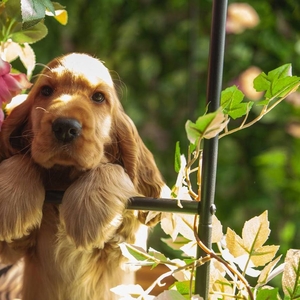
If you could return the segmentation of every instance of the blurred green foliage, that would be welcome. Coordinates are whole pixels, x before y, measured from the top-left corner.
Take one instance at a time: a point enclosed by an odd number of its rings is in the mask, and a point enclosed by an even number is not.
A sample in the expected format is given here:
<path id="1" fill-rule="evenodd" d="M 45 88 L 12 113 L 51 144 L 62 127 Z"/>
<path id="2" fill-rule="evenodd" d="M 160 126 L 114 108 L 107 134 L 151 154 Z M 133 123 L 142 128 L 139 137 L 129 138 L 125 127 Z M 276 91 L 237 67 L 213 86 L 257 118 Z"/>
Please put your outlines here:
<path id="1" fill-rule="evenodd" d="M 52 18 L 45 21 L 50 33 L 43 41 L 33 45 L 39 63 L 46 63 L 54 57 L 71 51 L 86 52 L 95 55 L 104 61 L 116 80 L 121 100 L 127 112 L 135 122 L 144 140 L 154 154 L 158 164 L 169 186 L 174 184 L 176 177 L 173 165 L 176 140 L 180 141 L 183 150 L 188 144 L 185 134 L 184 125 L 187 119 L 194 120 L 203 113 L 206 103 L 206 83 L 212 1 L 180 0 L 128 0 L 61 0 L 60 4 L 65 5 L 69 15 L 69 22 L 66 27 L 58 26 Z M 281 250 L 285 251 L 291 247 L 300 248 L 300 140 L 289 134 L 287 129 L 290 122 L 298 124 L 300 115 L 300 105 L 284 102 L 258 124 L 250 128 L 220 140 L 216 196 L 217 214 L 225 227 L 230 226 L 240 232 L 243 223 L 251 217 L 268 209 L 272 232 L 270 241 L 281 245 Z M 300 76 L 300 2 L 296 0 L 253 0 L 247 2 L 256 10 L 260 18 L 260 24 L 239 34 L 227 34 L 223 82 L 225 88 L 237 80 L 238 76 L 250 66 L 256 66 L 266 72 L 287 63 L 292 63 L 294 74 Z"/>

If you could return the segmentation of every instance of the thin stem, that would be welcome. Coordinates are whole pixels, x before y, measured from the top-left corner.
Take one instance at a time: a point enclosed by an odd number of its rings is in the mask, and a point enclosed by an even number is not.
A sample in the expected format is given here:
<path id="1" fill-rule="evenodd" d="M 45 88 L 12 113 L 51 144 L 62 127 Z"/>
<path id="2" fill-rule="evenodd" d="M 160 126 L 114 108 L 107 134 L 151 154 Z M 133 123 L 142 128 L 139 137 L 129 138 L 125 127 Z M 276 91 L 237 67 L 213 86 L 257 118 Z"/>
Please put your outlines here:
<path id="1" fill-rule="evenodd" d="M 237 270 L 236 270 L 229 264 L 217 255 L 211 250 L 204 245 L 197 234 L 196 221 L 197 218 L 194 218 L 194 233 L 197 243 L 202 250 L 210 256 L 210 257 L 215 259 L 221 263 L 229 270 L 236 275 L 239 279 L 245 286 L 247 290 L 249 296 L 251 300 L 254 300 L 253 294 L 249 285 L 247 281 L 241 273 Z"/>
<path id="2" fill-rule="evenodd" d="M 262 110 L 259 115 L 254 119 L 246 124 L 245 123 L 244 121 L 246 121 L 245 118 L 242 124 L 238 127 L 228 131 L 226 131 L 222 134 L 219 135 L 219 139 L 230 134 L 237 132 L 241 130 L 249 127 L 253 125 L 257 122 L 261 120 L 263 116 L 270 112 L 270 111 L 280 103 L 287 97 L 285 96 L 278 100 L 273 104 L 272 104 L 269 108 L 268 105 L 264 105 Z M 277 96 L 275 96 L 268 101 L 270 102 Z M 247 117 L 249 112 L 248 111 L 246 116 Z"/>
<path id="3" fill-rule="evenodd" d="M 190 180 L 191 166 L 195 163 L 199 156 L 200 155 L 202 154 L 201 147 L 201 143 L 202 139 L 198 139 L 200 140 L 197 142 L 196 148 L 193 152 L 193 158 L 191 158 L 190 154 L 190 150 L 189 153 L 188 160 L 187 164 L 185 168 L 185 180 L 187 184 L 188 190 L 190 195 L 194 200 L 199 201 L 199 196 L 193 191 L 191 182 Z"/>
<path id="4" fill-rule="evenodd" d="M 219 291 L 214 291 L 213 294 L 215 295 L 219 295 L 224 297 L 228 297 L 236 299 L 245 299 L 245 298 L 244 296 L 232 295 L 227 293 L 217 292 Z"/>

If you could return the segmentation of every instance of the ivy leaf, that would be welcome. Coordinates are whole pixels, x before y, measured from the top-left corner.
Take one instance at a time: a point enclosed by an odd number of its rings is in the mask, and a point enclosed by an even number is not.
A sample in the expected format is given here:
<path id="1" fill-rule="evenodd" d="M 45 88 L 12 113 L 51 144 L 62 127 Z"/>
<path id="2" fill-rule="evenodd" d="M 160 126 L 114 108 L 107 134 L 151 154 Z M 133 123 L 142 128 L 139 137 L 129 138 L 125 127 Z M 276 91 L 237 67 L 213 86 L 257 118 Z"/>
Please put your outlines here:
<path id="1" fill-rule="evenodd" d="M 287 253 L 285 260 L 285 266 L 282 278 L 282 285 L 284 293 L 288 299 L 299 299 L 300 297 L 300 250 L 298 250 L 290 249 Z"/>
<path id="2" fill-rule="evenodd" d="M 286 64 L 269 72 L 268 75 L 263 72 L 258 76 L 254 80 L 254 88 L 258 91 L 265 91 L 265 99 L 270 100 L 277 97 L 285 97 L 289 94 L 293 92 L 299 87 L 300 83 L 300 78 L 296 76 L 292 76 L 292 68 L 291 64 Z"/>
<path id="3" fill-rule="evenodd" d="M 242 102 L 244 98 L 244 94 L 235 86 L 232 86 L 222 91 L 221 96 L 221 105 L 224 110 L 224 113 L 229 115 L 231 118 L 236 119 L 243 116 L 244 115 L 246 115 L 251 108 L 254 102 Z"/>
<path id="4" fill-rule="evenodd" d="M 279 248 L 279 246 L 272 245 L 270 246 L 263 246 L 269 236 L 270 231 L 269 227 L 269 223 L 267 217 L 267 210 L 264 213 L 257 217 L 257 216 L 246 222 L 245 222 L 242 233 L 242 238 L 229 228 L 227 229 L 226 239 L 227 247 L 230 252 L 234 257 L 238 257 L 247 254 L 249 258 L 255 266 L 262 266 L 269 262 L 273 259 Z"/>
<path id="5" fill-rule="evenodd" d="M 51 1 L 49 0 L 21 0 L 21 8 L 23 24 L 23 29 L 26 29 L 31 27 L 38 23 L 45 17 L 45 12 L 47 8 L 54 16 L 55 14 L 55 10 Z"/>
<path id="6" fill-rule="evenodd" d="M 203 115 L 203 116 L 199 117 L 195 123 L 189 120 L 187 121 L 185 126 L 188 138 L 191 143 L 195 143 L 198 140 L 204 138 L 209 139 L 214 137 L 224 129 L 227 125 L 229 121 L 224 114 L 220 108 L 217 111 Z"/>
<path id="7" fill-rule="evenodd" d="M 259 289 L 257 293 L 256 300 L 277 300 L 278 298 L 278 288 L 265 288 L 263 289 Z"/>
<path id="8" fill-rule="evenodd" d="M 48 31 L 47 27 L 43 24 L 42 23 L 38 23 L 31 27 L 27 29 L 26 29 L 13 33 L 11 38 L 12 38 L 13 41 L 19 44 L 30 43 L 28 44 L 34 43 L 40 40 L 46 36 L 48 32 Z"/>

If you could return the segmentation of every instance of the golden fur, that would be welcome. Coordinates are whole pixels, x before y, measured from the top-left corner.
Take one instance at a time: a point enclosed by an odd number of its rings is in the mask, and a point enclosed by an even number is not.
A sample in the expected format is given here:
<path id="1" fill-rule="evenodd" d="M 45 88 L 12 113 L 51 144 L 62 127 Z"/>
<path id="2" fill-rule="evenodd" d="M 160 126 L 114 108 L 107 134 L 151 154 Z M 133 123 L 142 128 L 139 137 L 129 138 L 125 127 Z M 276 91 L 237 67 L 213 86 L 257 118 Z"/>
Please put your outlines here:
<path id="1" fill-rule="evenodd" d="M 128 199 L 133 196 L 141 195 L 159 197 L 163 182 L 152 155 L 143 143 L 135 127 L 129 117 L 125 114 L 119 101 L 111 78 L 108 71 L 100 61 L 88 55 L 73 53 L 53 60 L 46 67 L 31 90 L 25 102 L 15 108 L 4 122 L 0 136 L 0 231 L 0 258 L 3 263 L 13 263 L 24 256 L 25 264 L 23 291 L 23 300 L 104 300 L 117 299 L 109 289 L 122 282 L 122 257 L 118 244 L 123 241 L 134 242 L 134 235 L 141 221 L 145 221 L 145 213 L 126 210 Z M 65 190 L 61 206 L 44 202 L 45 190 Z M 72 125 L 66 131 L 64 126 L 69 126 L 70 121 Z M 56 128 L 56 119 L 59 124 Z"/>

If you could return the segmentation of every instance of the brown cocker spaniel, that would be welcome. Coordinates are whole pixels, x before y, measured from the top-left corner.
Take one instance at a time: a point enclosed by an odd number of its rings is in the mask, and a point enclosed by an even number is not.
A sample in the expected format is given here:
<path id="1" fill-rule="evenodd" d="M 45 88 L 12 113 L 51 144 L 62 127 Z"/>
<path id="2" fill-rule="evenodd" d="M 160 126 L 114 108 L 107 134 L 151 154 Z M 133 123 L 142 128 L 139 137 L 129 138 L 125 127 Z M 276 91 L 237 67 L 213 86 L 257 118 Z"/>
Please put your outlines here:
<path id="1" fill-rule="evenodd" d="M 4 122 L 0 136 L 0 225 L 0 258 L 3 263 L 13 263 L 23 256 L 25 261 L 23 292 L 23 300 L 105 300 L 116 299 L 110 289 L 122 282 L 123 271 L 121 267 L 122 257 L 118 243 L 125 241 L 130 243 L 134 242 L 134 234 L 140 223 L 145 220 L 145 213 L 125 209 L 129 198 L 140 195 L 158 197 L 164 184 L 150 151 L 146 148 L 130 118 L 125 114 L 117 96 L 112 79 L 106 67 L 98 60 L 88 55 L 74 53 L 54 59 L 49 63 L 40 75 L 25 101 L 14 109 Z M 65 190 L 61 205 L 44 203 L 45 193 L 48 190 Z"/>

